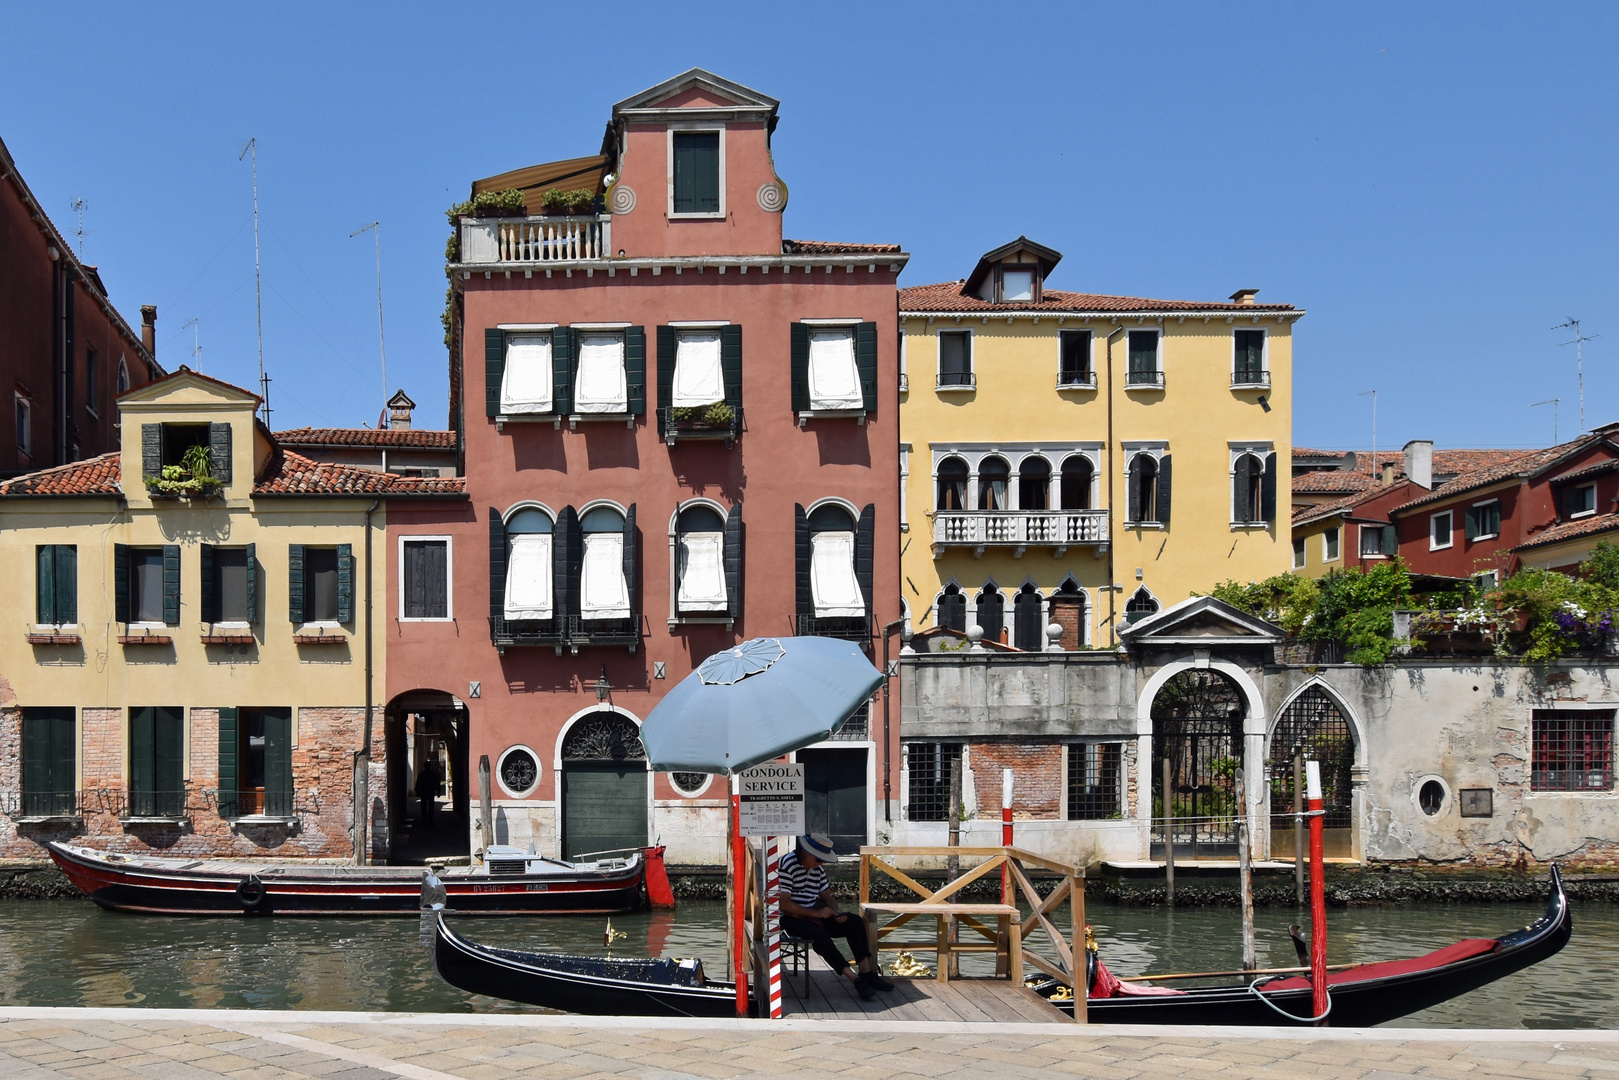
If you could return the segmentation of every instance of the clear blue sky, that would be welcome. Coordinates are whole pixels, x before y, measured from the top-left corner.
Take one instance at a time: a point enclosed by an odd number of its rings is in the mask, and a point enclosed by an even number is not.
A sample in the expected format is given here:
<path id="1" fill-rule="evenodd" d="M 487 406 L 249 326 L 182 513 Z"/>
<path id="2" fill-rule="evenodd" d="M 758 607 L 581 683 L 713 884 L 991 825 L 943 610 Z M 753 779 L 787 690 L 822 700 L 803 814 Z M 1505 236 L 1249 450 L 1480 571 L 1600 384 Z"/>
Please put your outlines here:
<path id="1" fill-rule="evenodd" d="M 597 151 L 610 104 L 695 64 L 781 99 L 777 167 L 793 192 L 785 227 L 789 237 L 901 243 L 913 256 L 902 285 L 962 277 L 980 253 L 1024 233 L 1065 253 L 1052 283 L 1061 289 L 1213 300 L 1244 286 L 1310 311 L 1296 329 L 1295 442 L 1362 447 L 1371 439 L 1370 388 L 1380 390 L 1379 445 L 1430 436 L 1442 446 L 1543 445 L 1552 439 L 1552 411 L 1529 403 L 1560 397 L 1564 438 L 1578 427 L 1574 353 L 1550 327 L 1573 315 L 1585 320 L 1588 423 L 1619 420 L 1616 206 L 1619 8 L 1611 4 L 1071 5 L 697 5 L 620 3 L 608 5 L 6 5 L 0 136 L 64 233 L 76 228 L 70 200 L 86 199 L 84 250 L 133 324 L 142 302 L 160 305 L 160 359 L 172 369 L 191 353 L 187 319 L 200 316 L 203 370 L 249 386 L 256 371 L 249 166 L 236 157 L 250 135 L 260 142 L 264 345 L 277 426 L 374 423 L 381 404 L 372 241 L 347 234 L 380 219 L 390 381 L 420 403 L 419 427 L 445 422 L 446 358 L 440 335 L 446 209 L 478 176 Z"/>

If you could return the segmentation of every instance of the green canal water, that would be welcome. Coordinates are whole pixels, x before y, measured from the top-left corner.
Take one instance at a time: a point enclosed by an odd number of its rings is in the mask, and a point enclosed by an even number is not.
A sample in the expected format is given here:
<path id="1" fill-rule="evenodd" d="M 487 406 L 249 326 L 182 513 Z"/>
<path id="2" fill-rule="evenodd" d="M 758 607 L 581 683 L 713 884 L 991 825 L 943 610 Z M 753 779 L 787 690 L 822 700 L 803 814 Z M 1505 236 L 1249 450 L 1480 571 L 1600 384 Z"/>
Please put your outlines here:
<path id="1" fill-rule="evenodd" d="M 523 1007 L 462 993 L 438 981 L 418 940 L 418 919 L 174 918 L 109 914 L 84 901 L 0 901 L 0 1005 L 472 1012 L 523 1011 Z M 1426 1027 L 1619 1027 L 1619 904 L 1575 904 L 1573 941 L 1557 957 L 1452 1002 L 1419 1013 L 1402 1024 Z M 1093 902 L 1087 908 L 1106 964 L 1121 975 L 1240 967 L 1239 928 L 1232 909 L 1131 909 Z M 1472 936 L 1495 936 L 1539 916 L 1539 904 L 1412 904 L 1330 911 L 1329 960 L 1334 963 L 1407 957 Z M 614 944 L 615 955 L 699 956 L 718 974 L 724 967 L 725 908 L 717 902 L 689 902 L 676 912 L 615 915 L 613 925 L 627 936 Z M 606 917 L 463 918 L 463 931 L 480 942 L 536 950 L 602 954 Z M 1295 963 L 1285 926 L 1299 917 L 1291 909 L 1259 909 L 1256 934 L 1260 967 Z"/>

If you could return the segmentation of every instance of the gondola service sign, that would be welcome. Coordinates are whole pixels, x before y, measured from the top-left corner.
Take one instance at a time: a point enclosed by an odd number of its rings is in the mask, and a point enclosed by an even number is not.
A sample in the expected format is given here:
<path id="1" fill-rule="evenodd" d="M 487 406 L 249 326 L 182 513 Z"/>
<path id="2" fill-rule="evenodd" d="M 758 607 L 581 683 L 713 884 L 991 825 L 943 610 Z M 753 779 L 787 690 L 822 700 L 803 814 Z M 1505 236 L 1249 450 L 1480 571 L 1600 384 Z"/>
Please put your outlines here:
<path id="1" fill-rule="evenodd" d="M 739 774 L 740 814 L 740 832 L 746 836 L 783 836 L 803 834 L 806 830 L 805 811 L 804 765 L 800 764 L 768 763 Z"/>

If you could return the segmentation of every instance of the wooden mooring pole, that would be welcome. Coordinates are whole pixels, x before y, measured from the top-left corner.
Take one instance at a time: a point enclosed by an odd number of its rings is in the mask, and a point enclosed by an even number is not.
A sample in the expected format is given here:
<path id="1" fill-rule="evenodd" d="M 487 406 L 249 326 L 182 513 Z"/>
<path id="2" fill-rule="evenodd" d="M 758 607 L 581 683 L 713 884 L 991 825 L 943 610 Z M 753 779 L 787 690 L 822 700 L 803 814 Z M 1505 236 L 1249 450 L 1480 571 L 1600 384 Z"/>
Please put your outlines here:
<path id="1" fill-rule="evenodd" d="M 1306 902 L 1305 855 L 1304 792 L 1304 767 L 1302 754 L 1294 753 L 1294 833 L 1296 902 L 1300 907 Z"/>
<path id="2" fill-rule="evenodd" d="M 1174 818 L 1172 797 L 1171 776 L 1172 768 L 1170 759 L 1166 756 L 1162 761 L 1162 823 L 1164 843 L 1166 882 L 1166 898 L 1169 905 L 1174 904 L 1174 851 L 1173 824 Z"/>
<path id="3" fill-rule="evenodd" d="M 960 832 L 962 801 L 962 761 L 959 755 L 951 761 L 948 794 L 949 799 L 948 818 L 949 825 L 948 846 L 953 849 L 960 846 Z M 952 947 L 940 976 L 959 977 L 959 962 L 957 954 Z M 959 856 L 952 855 L 947 858 L 947 880 L 952 883 L 960 874 Z M 956 920 L 948 920 L 947 934 L 949 946 L 953 946 L 959 942 L 959 926 Z"/>
<path id="4" fill-rule="evenodd" d="M 481 821 L 481 833 L 483 845 L 483 856 L 487 860 L 487 851 L 493 842 L 491 775 L 490 761 L 488 755 L 481 755 L 478 764 L 478 780 Z M 563 857 L 567 857 L 567 852 L 562 852 Z"/>

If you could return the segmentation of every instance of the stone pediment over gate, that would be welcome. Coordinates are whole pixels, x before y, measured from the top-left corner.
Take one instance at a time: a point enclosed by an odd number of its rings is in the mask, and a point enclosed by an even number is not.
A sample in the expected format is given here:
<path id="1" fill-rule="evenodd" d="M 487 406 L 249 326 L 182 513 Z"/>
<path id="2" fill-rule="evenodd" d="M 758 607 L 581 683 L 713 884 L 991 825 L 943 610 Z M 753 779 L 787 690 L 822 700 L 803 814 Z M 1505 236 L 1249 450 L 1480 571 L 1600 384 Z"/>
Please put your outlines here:
<path id="1" fill-rule="evenodd" d="M 1240 646 L 1268 646 L 1281 642 L 1285 635 L 1281 628 L 1213 597 L 1195 597 L 1129 625 L 1120 632 L 1121 640 L 1131 649 L 1161 646 L 1235 647 Z"/>

